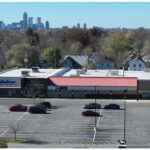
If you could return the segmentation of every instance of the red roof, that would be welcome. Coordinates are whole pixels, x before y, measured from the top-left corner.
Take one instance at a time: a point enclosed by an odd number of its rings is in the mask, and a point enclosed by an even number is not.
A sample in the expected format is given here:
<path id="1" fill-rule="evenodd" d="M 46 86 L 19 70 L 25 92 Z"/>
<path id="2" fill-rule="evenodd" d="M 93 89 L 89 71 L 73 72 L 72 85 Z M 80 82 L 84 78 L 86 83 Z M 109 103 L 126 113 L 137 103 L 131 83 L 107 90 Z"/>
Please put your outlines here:
<path id="1" fill-rule="evenodd" d="M 90 87 L 92 86 L 109 87 L 137 87 L 137 78 L 133 77 L 134 78 L 120 77 L 49 77 L 50 81 L 52 82 L 51 85 L 60 86 L 86 86 Z"/>

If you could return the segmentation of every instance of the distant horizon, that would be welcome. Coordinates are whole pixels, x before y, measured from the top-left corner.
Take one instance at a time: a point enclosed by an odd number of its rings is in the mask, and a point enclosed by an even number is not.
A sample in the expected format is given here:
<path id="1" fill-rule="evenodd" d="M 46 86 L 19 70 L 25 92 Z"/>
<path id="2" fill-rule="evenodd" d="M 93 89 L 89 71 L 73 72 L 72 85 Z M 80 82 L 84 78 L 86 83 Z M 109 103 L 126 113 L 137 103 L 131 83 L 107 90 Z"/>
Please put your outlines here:
<path id="1" fill-rule="evenodd" d="M 34 22 L 35 24 L 36 20 L 37 17 L 41 17 L 41 22 L 45 24 L 46 21 L 49 21 L 50 25 L 50 28 L 60 28 L 63 26 L 67 26 L 70 28 L 77 25 L 77 23 L 80 23 L 80 27 L 83 28 L 83 24 L 86 23 L 87 27 L 88 28 L 92 28 L 94 26 L 106 28 L 133 28 L 133 29 L 141 27 L 148 28 L 150 28 L 150 18 L 149 20 L 150 12 L 150 2 L 0 2 L 0 13 L 2 14 L 0 18 L 0 21 L 2 21 L 6 24 L 10 24 L 13 22 L 18 22 L 22 20 L 23 18 L 23 14 L 26 10 L 28 17 L 32 17 L 34 18 Z"/>

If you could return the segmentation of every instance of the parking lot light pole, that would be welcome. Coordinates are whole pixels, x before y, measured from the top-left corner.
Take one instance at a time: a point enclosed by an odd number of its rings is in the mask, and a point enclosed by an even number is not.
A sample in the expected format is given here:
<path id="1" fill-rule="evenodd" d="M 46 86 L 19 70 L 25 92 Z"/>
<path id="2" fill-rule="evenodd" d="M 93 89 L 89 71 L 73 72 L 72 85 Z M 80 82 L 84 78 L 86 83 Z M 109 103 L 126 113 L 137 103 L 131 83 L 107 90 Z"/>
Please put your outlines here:
<path id="1" fill-rule="evenodd" d="M 96 106 L 95 109 L 95 125 L 94 130 L 96 131 L 97 130 L 96 123 Z M 96 105 L 96 85 L 95 87 L 95 107 Z"/>
<path id="2" fill-rule="evenodd" d="M 126 140 L 126 94 L 127 90 L 124 90 L 124 102 L 125 100 L 124 105 L 124 140 Z"/>

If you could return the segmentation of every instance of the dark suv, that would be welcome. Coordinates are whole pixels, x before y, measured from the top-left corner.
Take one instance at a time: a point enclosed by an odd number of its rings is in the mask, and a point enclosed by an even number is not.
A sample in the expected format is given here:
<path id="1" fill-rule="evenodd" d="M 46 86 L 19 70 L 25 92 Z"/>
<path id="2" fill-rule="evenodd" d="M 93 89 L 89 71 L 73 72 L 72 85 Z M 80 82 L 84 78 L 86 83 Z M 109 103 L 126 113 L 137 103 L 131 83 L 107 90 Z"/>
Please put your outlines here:
<path id="1" fill-rule="evenodd" d="M 46 110 L 39 107 L 33 106 L 29 108 L 29 113 L 33 113 L 42 114 L 46 114 Z"/>
<path id="2" fill-rule="evenodd" d="M 104 109 L 120 109 L 120 105 L 116 104 L 107 104 L 109 105 L 105 105 Z"/>
<path id="3" fill-rule="evenodd" d="M 48 107 L 46 108 L 51 108 L 51 103 L 49 102 L 41 102 L 38 104 Z"/>
<path id="4" fill-rule="evenodd" d="M 94 103 L 90 103 L 85 105 L 82 107 L 85 109 L 101 109 L 101 104 Z"/>

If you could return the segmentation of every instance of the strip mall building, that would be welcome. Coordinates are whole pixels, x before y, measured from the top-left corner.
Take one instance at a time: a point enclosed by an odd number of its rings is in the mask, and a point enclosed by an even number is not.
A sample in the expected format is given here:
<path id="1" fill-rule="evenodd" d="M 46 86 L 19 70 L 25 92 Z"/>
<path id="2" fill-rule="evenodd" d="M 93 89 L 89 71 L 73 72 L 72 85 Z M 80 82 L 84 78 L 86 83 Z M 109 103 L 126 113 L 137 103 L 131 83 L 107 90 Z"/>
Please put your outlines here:
<path id="1" fill-rule="evenodd" d="M 125 91 L 129 98 L 139 98 L 140 96 L 144 97 L 150 95 L 150 72 L 138 71 L 111 70 L 86 70 L 88 71 L 73 69 L 66 68 L 58 69 L 42 69 L 34 68 L 30 69 L 22 68 L 18 69 L 17 67 L 12 69 L 0 72 L 0 97 L 32 97 L 34 92 L 34 97 L 39 97 L 62 98 L 94 98 L 95 96 L 98 98 L 105 98 L 103 97 L 110 98 L 123 98 Z"/>

